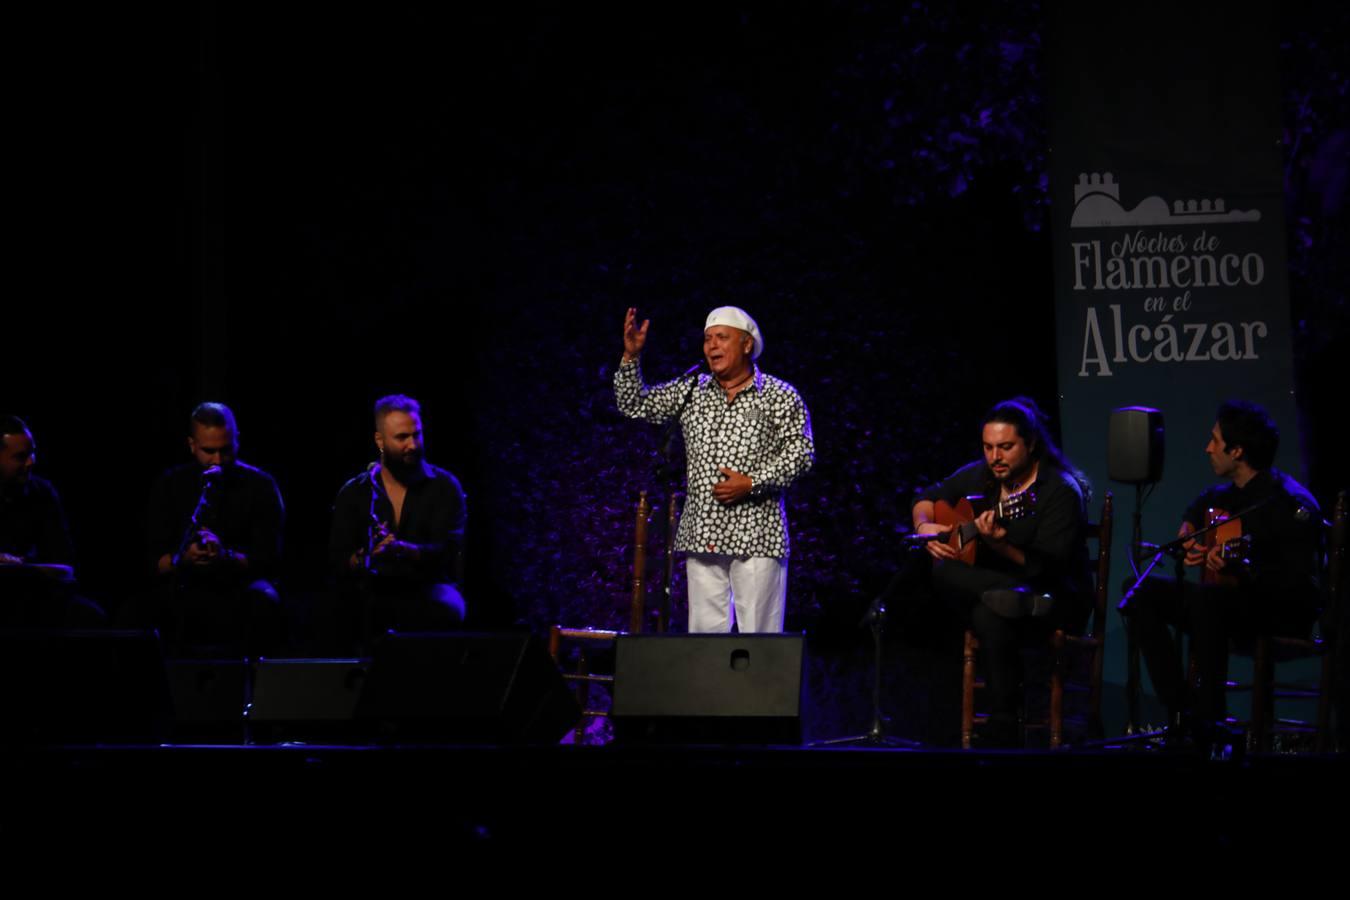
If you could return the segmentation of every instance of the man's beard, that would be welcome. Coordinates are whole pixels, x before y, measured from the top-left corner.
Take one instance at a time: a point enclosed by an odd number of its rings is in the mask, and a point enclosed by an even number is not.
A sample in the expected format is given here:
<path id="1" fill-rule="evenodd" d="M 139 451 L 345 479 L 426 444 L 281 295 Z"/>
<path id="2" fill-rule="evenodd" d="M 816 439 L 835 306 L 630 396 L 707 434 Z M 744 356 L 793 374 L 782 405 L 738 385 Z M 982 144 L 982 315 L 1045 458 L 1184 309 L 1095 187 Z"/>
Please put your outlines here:
<path id="1" fill-rule="evenodd" d="M 407 484 L 419 479 L 424 475 L 423 464 L 423 453 L 419 450 L 410 455 L 405 462 L 402 458 L 391 455 L 385 455 L 384 465 L 398 481 Z"/>
<path id="2" fill-rule="evenodd" d="M 1014 489 L 1024 482 L 1031 471 L 1032 461 L 1028 460 L 1027 463 L 1018 468 L 1009 467 L 1001 476 L 995 469 L 989 468 L 991 478 L 998 484 Z"/>

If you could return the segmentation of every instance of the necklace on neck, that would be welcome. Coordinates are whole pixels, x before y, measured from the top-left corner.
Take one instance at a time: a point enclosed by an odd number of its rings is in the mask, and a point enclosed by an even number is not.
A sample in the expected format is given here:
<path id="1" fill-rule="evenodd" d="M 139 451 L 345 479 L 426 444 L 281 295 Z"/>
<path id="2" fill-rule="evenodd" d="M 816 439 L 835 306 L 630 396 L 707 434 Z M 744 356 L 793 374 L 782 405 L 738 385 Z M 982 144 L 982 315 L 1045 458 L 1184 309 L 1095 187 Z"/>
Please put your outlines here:
<path id="1" fill-rule="evenodd" d="M 728 386 L 723 384 L 723 390 L 728 393 L 734 390 L 736 390 L 748 383 L 753 379 L 753 371 L 749 372 L 745 378 L 736 384 Z"/>

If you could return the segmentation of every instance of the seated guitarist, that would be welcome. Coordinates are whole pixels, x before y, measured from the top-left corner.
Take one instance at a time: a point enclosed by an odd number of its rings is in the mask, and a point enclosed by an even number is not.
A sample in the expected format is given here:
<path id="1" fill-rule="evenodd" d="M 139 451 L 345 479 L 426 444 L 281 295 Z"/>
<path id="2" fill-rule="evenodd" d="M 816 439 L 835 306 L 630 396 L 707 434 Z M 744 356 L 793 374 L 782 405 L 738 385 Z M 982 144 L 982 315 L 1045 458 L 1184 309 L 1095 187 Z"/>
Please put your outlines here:
<path id="1" fill-rule="evenodd" d="M 1086 503 L 1091 494 L 1087 479 L 1068 462 L 1049 436 L 1045 417 L 1032 399 L 1020 397 L 997 403 L 982 419 L 983 460 L 973 461 L 921 495 L 911 510 L 917 535 L 951 534 L 954 528 L 941 522 L 940 512 L 974 495 L 973 528 L 968 528 L 966 561 L 956 546 L 961 537 L 929 541 L 925 546 L 932 559 L 932 586 L 974 629 L 981 644 L 992 708 L 987 743 L 1000 747 L 1018 744 L 1017 718 L 1021 677 L 1020 644 L 1059 627 L 1081 628 L 1089 613 L 1090 581 L 1085 541 Z M 1020 514 L 999 516 L 998 503 L 1012 501 Z"/>
<path id="2" fill-rule="evenodd" d="M 1228 482 L 1205 490 L 1187 509 L 1177 536 L 1184 537 L 1209 524 L 1209 511 L 1239 517 L 1241 533 L 1247 536 L 1236 549 L 1202 539 L 1186 545 L 1185 565 L 1204 569 L 1200 585 L 1152 576 L 1122 602 L 1121 609 L 1145 661 L 1159 699 L 1167 706 L 1171 723 L 1180 726 L 1187 703 L 1182 665 L 1167 624 L 1181 625 L 1192 637 L 1192 652 L 1200 674 L 1193 705 L 1195 738 L 1202 744 L 1209 742 L 1214 724 L 1225 716 L 1224 698 L 1230 638 L 1249 643 L 1257 634 L 1307 635 L 1318 613 L 1317 502 L 1296 480 L 1272 468 L 1279 440 L 1278 428 L 1264 409 L 1251 403 L 1231 401 L 1220 406 L 1205 450 L 1214 473 Z"/>

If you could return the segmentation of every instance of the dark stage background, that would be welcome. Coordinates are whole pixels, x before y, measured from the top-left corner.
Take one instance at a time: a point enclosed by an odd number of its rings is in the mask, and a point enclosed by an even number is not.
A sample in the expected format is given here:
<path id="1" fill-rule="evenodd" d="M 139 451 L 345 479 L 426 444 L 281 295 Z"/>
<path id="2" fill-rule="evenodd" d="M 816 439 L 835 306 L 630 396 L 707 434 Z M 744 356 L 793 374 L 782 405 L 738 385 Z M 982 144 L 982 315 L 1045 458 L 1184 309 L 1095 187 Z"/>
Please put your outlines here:
<path id="1" fill-rule="evenodd" d="M 27 418 L 41 444 L 40 472 L 60 487 L 77 534 L 84 590 L 113 608 L 143 581 L 144 502 L 156 471 L 183 458 L 186 413 L 204 398 L 229 402 L 240 416 L 242 457 L 277 476 L 288 506 L 288 585 L 303 643 L 307 608 L 321 596 L 329 505 L 339 485 L 373 458 L 368 408 L 375 397 L 397 389 L 423 400 L 431 459 L 459 474 L 471 501 L 468 595 L 476 625 L 624 624 L 635 492 L 649 482 L 658 430 L 618 417 L 609 385 L 627 305 L 653 321 L 644 367 L 650 379 L 673 375 L 699 359 L 703 316 L 715 304 L 741 304 L 760 320 L 767 342 L 762 368 L 797 385 L 812 411 L 818 464 L 789 498 L 794 537 L 788 628 L 807 629 L 847 667 L 861 657 L 856 617 L 893 566 L 912 491 L 975 455 L 978 417 L 995 399 L 1026 392 L 1054 410 L 1055 380 L 1042 12 L 1034 4 L 834 4 L 494 5 L 490 8 L 168 5 L 153 11 L 31 12 L 23 26 L 15 259 L 20 274 L 4 315 L 4 408 Z M 1347 13 L 1285 3 L 1280 31 L 1291 290 L 1303 417 L 1312 485 L 1323 502 L 1345 481 L 1332 435 L 1343 419 L 1346 265 Z M 1172 435 L 1173 452 L 1199 451 L 1199 436 Z"/>

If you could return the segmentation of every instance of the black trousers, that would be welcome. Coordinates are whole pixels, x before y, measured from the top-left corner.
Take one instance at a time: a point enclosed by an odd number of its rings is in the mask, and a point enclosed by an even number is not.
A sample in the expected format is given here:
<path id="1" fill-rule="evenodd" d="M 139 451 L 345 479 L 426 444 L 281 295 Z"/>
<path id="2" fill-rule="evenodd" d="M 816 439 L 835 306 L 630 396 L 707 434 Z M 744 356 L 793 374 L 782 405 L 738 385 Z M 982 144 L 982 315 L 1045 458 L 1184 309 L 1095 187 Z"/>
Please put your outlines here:
<path id="1" fill-rule="evenodd" d="M 182 580 L 174 576 L 162 576 L 155 584 L 150 593 L 131 602 L 120 611 L 117 623 L 123 627 L 158 629 L 168 654 L 175 657 L 256 656 L 276 654 L 284 642 L 284 625 L 279 595 L 274 585 L 265 579 L 233 580 L 203 578 Z"/>
<path id="2" fill-rule="evenodd" d="M 1164 576 L 1152 576 L 1140 585 L 1122 611 L 1131 635 L 1144 660 L 1157 695 L 1172 715 L 1191 708 L 1198 727 L 1205 728 L 1226 716 L 1227 663 L 1231 641 L 1249 652 L 1259 634 L 1306 637 L 1317 614 L 1313 599 L 1293 593 L 1282 596 L 1253 588 L 1205 585 Z M 1191 638 L 1191 650 L 1198 672 L 1194 698 L 1189 698 L 1180 653 L 1169 626 L 1177 626 Z"/>
<path id="3" fill-rule="evenodd" d="M 957 562 L 935 561 L 932 568 L 932 581 L 935 590 L 973 630 L 980 643 L 990 707 L 990 720 L 995 730 L 1007 734 L 1017 722 L 1022 693 L 1023 672 L 1022 647 L 1045 643 L 1054 630 L 1062 627 L 1072 631 L 1080 630 L 1086 619 L 1076 597 L 1057 597 L 1049 616 L 1005 618 L 979 603 L 984 591 L 996 589 L 1016 589 L 1039 590 L 1010 574 Z"/>
<path id="4" fill-rule="evenodd" d="M 460 629 L 466 615 L 466 602 L 455 584 L 442 582 L 428 582 L 411 578 L 371 577 L 339 584 L 334 604 L 327 617 L 325 644 L 335 652 L 367 655 L 380 635 L 392 630 L 402 632 L 446 631 Z"/>
<path id="5" fill-rule="evenodd" d="M 100 628 L 107 624 L 107 616 L 98 604 L 77 594 L 74 584 L 53 580 L 40 573 L 15 567 L 0 567 L 0 628 L 54 628 L 77 629 Z"/>

